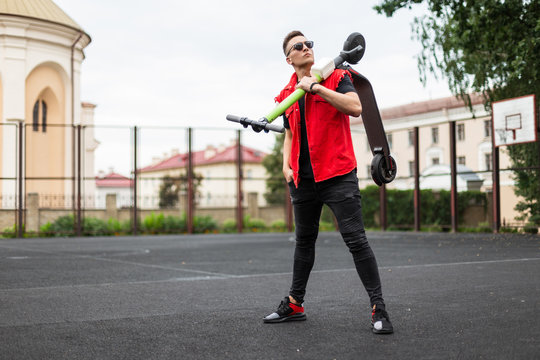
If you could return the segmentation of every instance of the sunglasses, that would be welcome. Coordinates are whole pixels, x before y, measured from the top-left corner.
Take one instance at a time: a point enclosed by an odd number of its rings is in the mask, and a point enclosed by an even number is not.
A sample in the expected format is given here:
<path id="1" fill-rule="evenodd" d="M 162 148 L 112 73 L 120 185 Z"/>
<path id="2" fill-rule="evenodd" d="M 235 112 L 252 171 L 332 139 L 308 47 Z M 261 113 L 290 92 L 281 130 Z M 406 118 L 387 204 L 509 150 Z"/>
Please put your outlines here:
<path id="1" fill-rule="evenodd" d="M 303 42 L 299 42 L 292 45 L 292 46 L 287 53 L 286 56 L 288 56 L 293 49 L 300 51 L 302 50 L 304 45 L 309 49 L 310 49 L 313 47 L 314 43 L 313 41 L 307 41 Z"/>

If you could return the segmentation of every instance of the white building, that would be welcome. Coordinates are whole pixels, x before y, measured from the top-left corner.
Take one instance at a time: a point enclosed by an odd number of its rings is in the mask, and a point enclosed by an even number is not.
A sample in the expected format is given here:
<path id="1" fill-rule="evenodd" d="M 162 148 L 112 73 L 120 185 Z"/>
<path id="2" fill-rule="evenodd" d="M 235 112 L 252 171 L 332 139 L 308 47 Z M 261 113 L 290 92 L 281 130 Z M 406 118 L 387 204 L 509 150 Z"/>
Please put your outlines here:
<path id="1" fill-rule="evenodd" d="M 237 193 L 237 184 L 236 180 L 237 174 L 237 144 L 227 146 L 221 145 L 217 147 L 209 146 L 204 150 L 193 151 L 193 167 L 195 175 L 200 175 L 203 179 L 198 189 L 197 204 L 203 207 L 230 207 L 236 205 Z M 154 163 L 139 170 L 140 187 L 140 207 L 145 208 L 157 208 L 159 204 L 159 189 L 163 181 L 163 176 L 178 177 L 186 174 L 187 154 L 182 154 L 174 150 L 171 155 L 161 159 L 156 158 Z M 262 160 L 267 155 L 262 151 L 242 146 L 243 176 L 243 200 L 247 201 L 247 193 L 257 192 L 258 196 L 258 204 L 265 205 L 264 194 L 266 190 L 266 170 L 262 164 Z"/>
<path id="2" fill-rule="evenodd" d="M 95 194 L 95 207 L 101 209 L 106 208 L 106 196 L 110 194 L 116 195 L 116 204 L 117 208 L 126 208 L 132 206 L 132 198 L 131 189 L 133 184 L 133 180 L 115 172 L 112 170 L 107 174 L 100 172 L 96 178 L 95 185 L 96 189 Z"/>
<path id="3" fill-rule="evenodd" d="M 491 114 L 484 108 L 482 96 L 471 96 L 474 115 L 464 102 L 452 97 L 431 100 L 380 110 L 392 155 L 396 160 L 398 172 L 395 180 L 386 186 L 390 188 L 407 189 L 414 189 L 414 160 L 413 129 L 419 126 L 419 147 L 420 189 L 450 189 L 450 122 L 456 122 L 456 154 L 458 166 L 458 191 L 469 189 L 492 192 L 492 131 Z M 370 173 L 370 165 L 373 157 L 371 153 L 361 118 L 350 118 L 361 187 L 373 184 Z M 501 192 L 501 221 L 514 222 L 515 216 L 520 215 L 513 209 L 518 200 L 513 191 L 514 183 L 509 172 L 501 172 L 500 178 Z M 500 169 L 509 168 L 510 159 L 502 147 L 500 153 Z"/>
<path id="4" fill-rule="evenodd" d="M 3 199 L 10 199 L 16 188 L 14 179 L 17 175 L 17 138 L 15 124 L 10 119 L 24 120 L 25 134 L 24 142 L 26 162 L 24 168 L 27 179 L 25 193 L 36 192 L 42 195 L 70 198 L 73 192 L 73 183 L 70 179 L 74 173 L 73 140 L 72 125 L 88 125 L 93 123 L 93 110 L 95 106 L 91 104 L 81 104 L 80 93 L 80 70 L 84 55 L 83 49 L 91 42 L 90 36 L 74 21 L 50 0 L 31 1 L 27 0 L 0 0 L 0 179 L 0 191 Z M 92 129 L 85 132 L 84 151 L 85 167 L 83 176 L 93 178 L 93 152 L 97 144 L 93 138 Z M 90 182 L 84 186 L 86 195 L 92 195 L 95 185 Z M 3 202 L 3 207 L 14 207 L 13 202 Z"/>

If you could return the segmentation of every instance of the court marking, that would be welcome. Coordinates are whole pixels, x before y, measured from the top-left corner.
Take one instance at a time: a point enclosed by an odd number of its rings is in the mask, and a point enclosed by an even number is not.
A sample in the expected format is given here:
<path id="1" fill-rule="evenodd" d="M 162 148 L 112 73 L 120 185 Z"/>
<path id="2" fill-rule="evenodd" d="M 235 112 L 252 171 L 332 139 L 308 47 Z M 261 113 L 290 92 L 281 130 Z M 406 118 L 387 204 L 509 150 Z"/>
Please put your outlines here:
<path id="1" fill-rule="evenodd" d="M 78 255 L 72 257 L 86 257 L 92 259 L 109 261 L 162 269 L 207 274 L 203 276 L 186 277 L 157 280 L 149 280 L 106 283 L 65 285 L 44 287 L 0 289 L 0 292 L 32 291 L 39 290 L 49 290 L 68 289 L 90 287 L 107 287 L 123 285 L 137 285 L 167 283 L 186 282 L 217 280 L 245 279 L 280 276 L 290 276 L 293 272 L 270 273 L 239 275 L 217 273 L 188 269 L 183 269 L 171 267 L 147 264 L 111 259 Z M 379 270 L 408 269 L 475 265 L 493 264 L 519 262 L 523 262 L 540 261 L 540 258 L 518 258 L 514 259 L 507 259 L 460 262 L 428 264 L 385 266 L 379 267 Z M 356 272 L 356 268 L 344 268 L 338 269 L 313 270 L 311 274 L 318 273 Z"/>

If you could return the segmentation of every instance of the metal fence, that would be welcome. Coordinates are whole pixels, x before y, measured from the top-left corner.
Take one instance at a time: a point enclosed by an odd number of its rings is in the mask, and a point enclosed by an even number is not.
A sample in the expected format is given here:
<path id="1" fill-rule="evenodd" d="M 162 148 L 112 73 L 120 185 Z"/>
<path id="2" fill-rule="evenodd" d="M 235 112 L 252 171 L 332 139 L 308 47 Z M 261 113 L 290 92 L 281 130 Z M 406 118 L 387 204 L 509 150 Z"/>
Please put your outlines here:
<path id="1" fill-rule="evenodd" d="M 106 220 L 111 214 L 121 220 L 129 221 L 131 233 L 137 235 L 141 230 L 142 215 L 163 211 L 179 216 L 185 216 L 187 233 L 194 233 L 194 218 L 198 215 L 218 214 L 219 220 L 230 219 L 236 221 L 236 230 L 242 232 L 245 215 L 264 218 L 267 222 L 280 220 L 288 230 L 292 231 L 292 212 L 286 184 L 283 204 L 276 206 L 270 212 L 263 196 L 268 175 L 252 164 L 257 152 L 270 151 L 271 142 L 265 151 L 260 148 L 260 139 L 270 140 L 270 135 L 242 136 L 251 130 L 239 130 L 227 128 L 192 128 L 120 126 L 47 125 L 46 134 L 22 122 L 18 124 L 0 124 L 0 133 L 7 142 L 3 146 L 0 180 L 0 229 L 13 228 L 16 236 L 21 237 L 27 232 L 39 232 L 43 225 L 61 215 L 71 215 L 74 221 L 73 234 L 82 235 L 85 217 L 97 216 Z M 414 230 L 420 230 L 420 207 L 418 126 L 414 131 L 414 169 L 407 175 L 405 169 L 398 169 L 397 181 L 405 179 L 414 183 Z M 451 173 L 446 175 L 431 175 L 451 177 L 451 203 L 442 205 L 451 207 L 452 220 L 448 227 L 457 232 L 457 177 L 455 122 L 450 122 Z M 493 200 L 493 229 L 497 232 L 501 225 L 499 214 L 500 200 L 497 196 L 499 170 L 497 152 L 493 152 L 493 170 L 474 172 L 492 178 L 495 185 Z M 381 186 L 379 193 L 379 224 L 384 231 L 388 227 L 386 186 Z M 167 204 L 162 204 L 164 196 L 160 195 L 165 176 L 170 177 L 178 197 Z M 358 174 L 362 184 L 371 183 L 369 175 L 360 168 Z M 107 196 L 110 192 L 115 194 L 114 203 L 108 203 Z M 102 169 L 113 178 L 103 177 L 96 169 Z M 207 161 L 215 156 L 215 162 Z"/>

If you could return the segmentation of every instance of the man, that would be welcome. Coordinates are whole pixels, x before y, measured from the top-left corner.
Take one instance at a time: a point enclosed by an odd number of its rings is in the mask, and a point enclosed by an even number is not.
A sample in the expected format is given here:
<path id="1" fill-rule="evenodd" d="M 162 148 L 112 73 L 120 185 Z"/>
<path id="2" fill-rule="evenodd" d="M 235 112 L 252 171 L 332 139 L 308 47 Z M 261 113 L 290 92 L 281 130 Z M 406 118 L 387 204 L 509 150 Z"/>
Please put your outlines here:
<path id="1" fill-rule="evenodd" d="M 340 69 L 335 70 L 330 76 L 319 84 L 311 74 L 311 68 L 314 63 L 313 42 L 307 40 L 300 31 L 293 31 L 286 36 L 283 43 L 283 50 L 288 64 L 292 65 L 295 71 L 287 85 L 275 99 L 279 103 L 298 88 L 305 90 L 307 95 L 285 111 L 284 124 L 286 130 L 283 151 L 283 174 L 289 185 L 295 215 L 296 237 L 292 284 L 289 294 L 280 304 L 277 311 L 263 318 L 265 323 L 274 323 L 306 319 L 303 304 L 307 282 L 315 260 L 315 244 L 318 234 L 319 222 L 323 204 L 327 204 L 333 212 L 338 222 L 341 234 L 353 257 L 356 269 L 369 296 L 372 310 L 371 326 L 374 333 L 393 333 L 393 328 L 385 308 L 376 260 L 366 238 L 363 223 L 356 165 L 349 125 L 349 116 L 360 116 L 362 107 L 348 72 Z"/>

